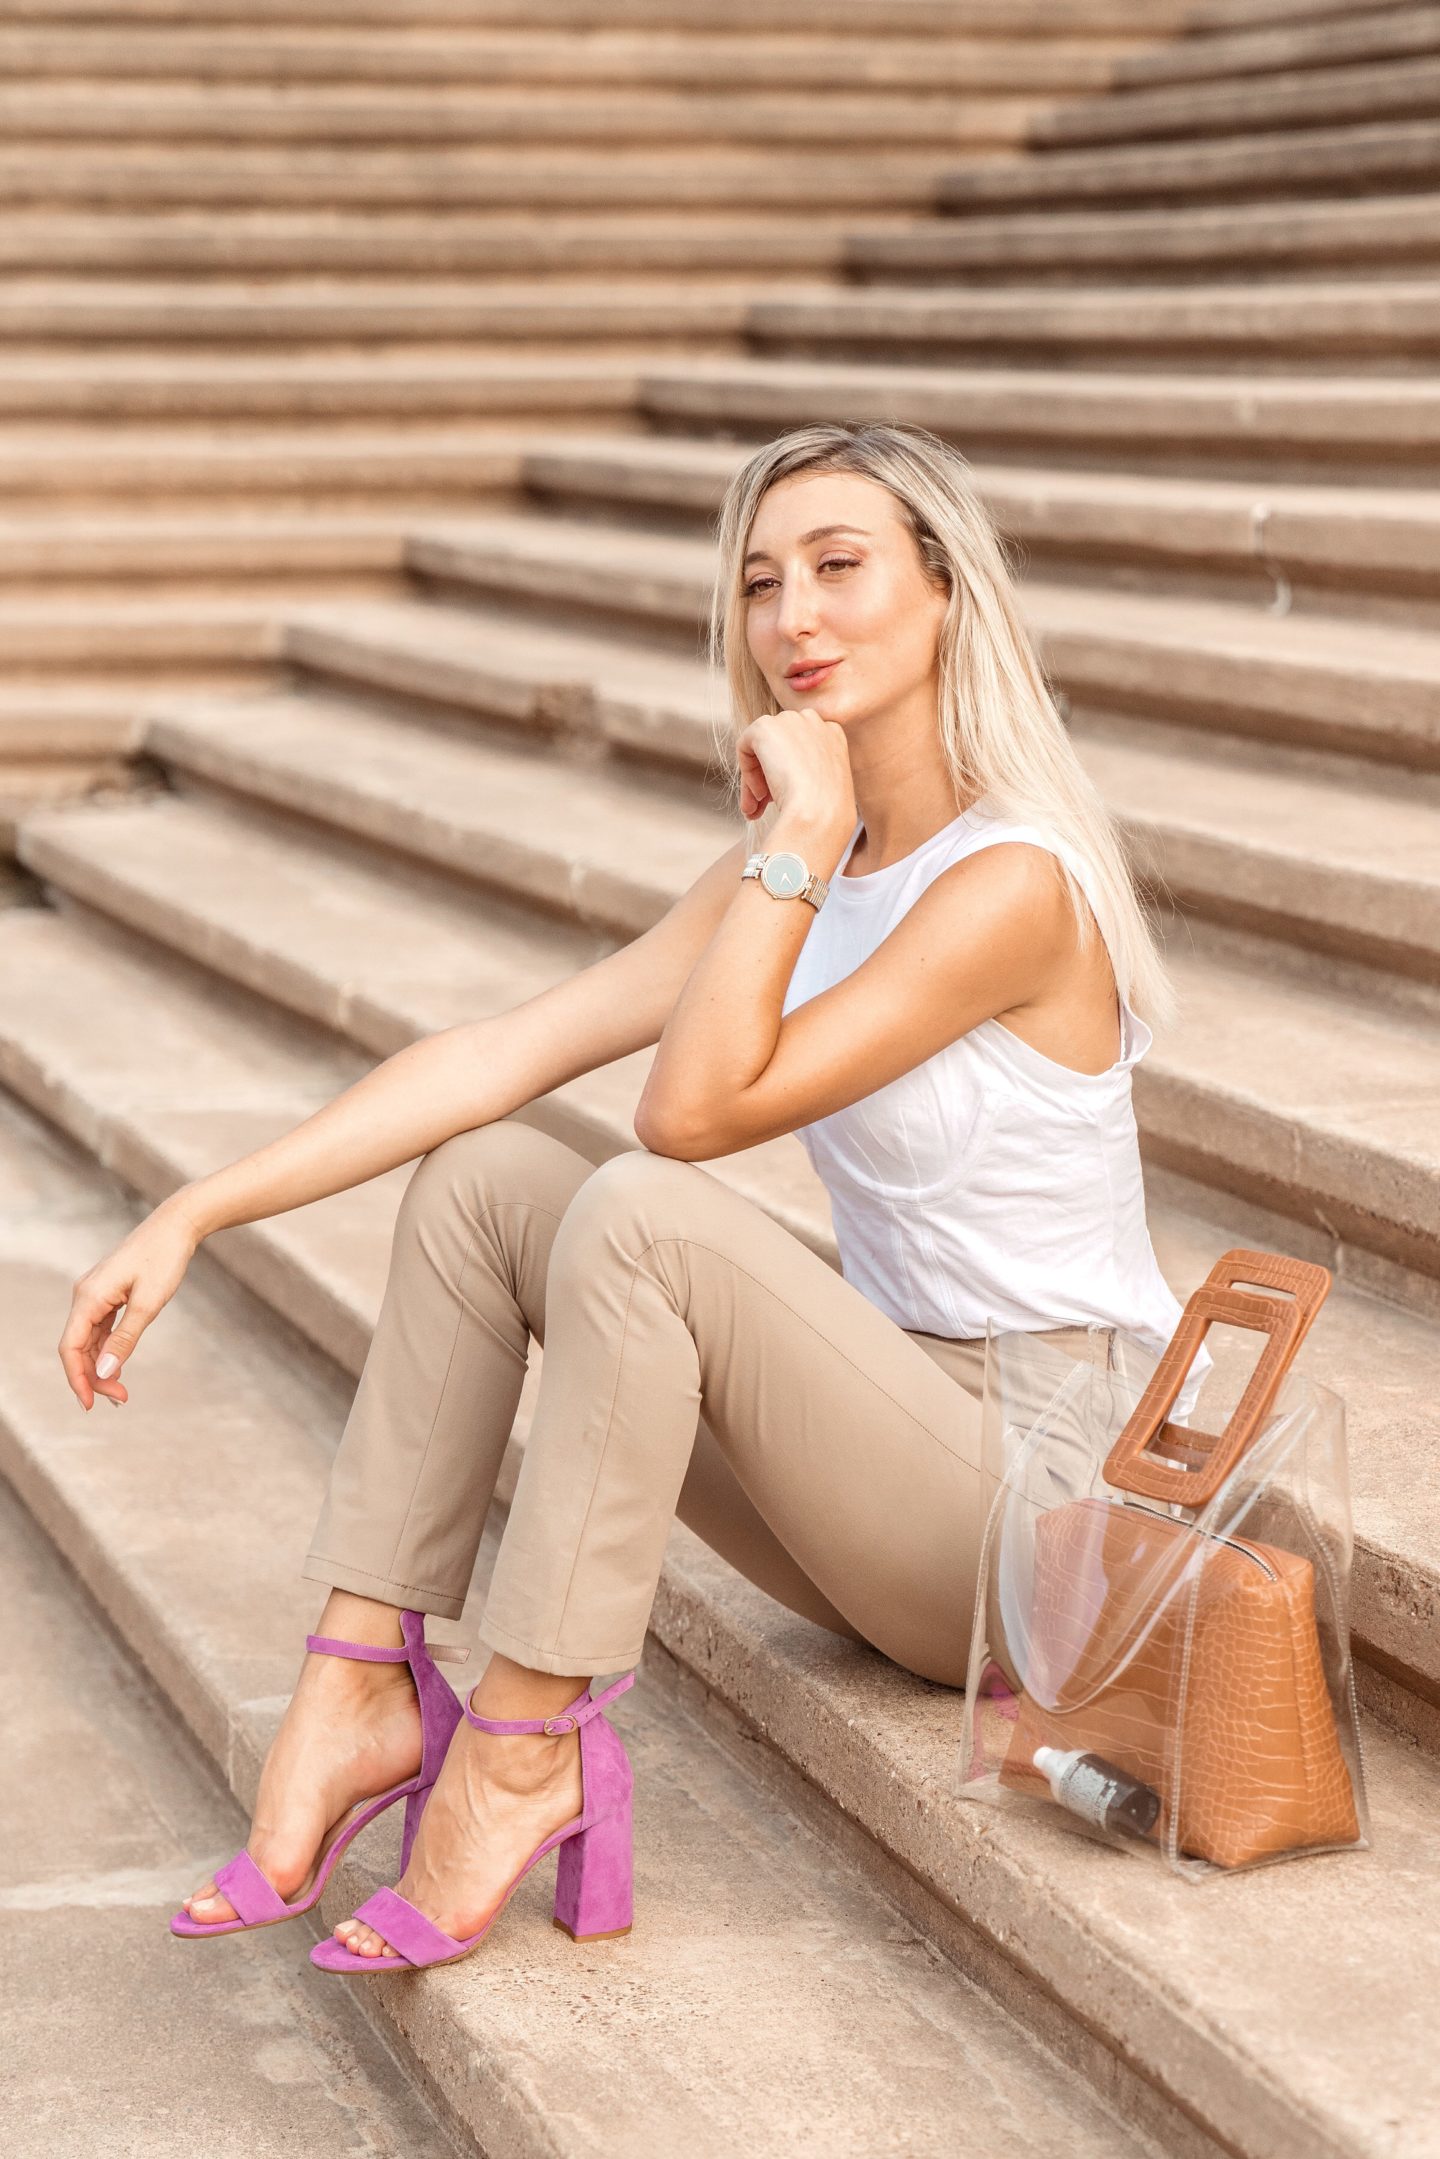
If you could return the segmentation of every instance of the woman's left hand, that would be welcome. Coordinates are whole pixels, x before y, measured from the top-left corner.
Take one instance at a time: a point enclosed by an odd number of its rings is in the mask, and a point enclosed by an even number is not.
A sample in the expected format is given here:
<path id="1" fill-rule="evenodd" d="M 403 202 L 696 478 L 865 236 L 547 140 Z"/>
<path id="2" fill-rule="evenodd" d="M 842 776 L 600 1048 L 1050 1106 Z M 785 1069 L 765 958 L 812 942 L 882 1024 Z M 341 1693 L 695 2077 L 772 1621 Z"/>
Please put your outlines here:
<path id="1" fill-rule="evenodd" d="M 811 708 L 760 715 L 743 728 L 737 741 L 742 815 L 748 820 L 758 819 L 770 804 L 803 817 L 851 830 L 857 815 L 845 730 L 838 723 L 824 720 Z"/>

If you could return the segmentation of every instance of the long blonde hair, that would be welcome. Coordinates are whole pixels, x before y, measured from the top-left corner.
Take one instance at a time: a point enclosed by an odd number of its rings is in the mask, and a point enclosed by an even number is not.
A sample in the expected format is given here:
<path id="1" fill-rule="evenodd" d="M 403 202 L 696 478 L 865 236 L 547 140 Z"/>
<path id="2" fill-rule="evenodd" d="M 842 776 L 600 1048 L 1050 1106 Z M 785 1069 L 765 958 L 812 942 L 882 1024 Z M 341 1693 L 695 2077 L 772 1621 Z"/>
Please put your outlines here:
<path id="1" fill-rule="evenodd" d="M 749 650 L 745 627 L 743 557 L 760 500 L 774 483 L 801 472 L 859 474 L 885 485 L 899 504 L 929 576 L 949 586 L 950 598 L 939 641 L 939 733 L 958 808 L 983 796 L 1000 816 L 1037 825 L 1076 849 L 1093 874 L 1095 911 L 1121 991 L 1139 1014 L 1158 1028 L 1175 1017 L 1176 997 L 1119 830 L 1075 752 L 1023 623 L 1005 547 L 959 453 L 923 427 L 879 423 L 817 423 L 787 432 L 754 452 L 729 482 L 718 517 L 719 565 L 712 600 L 709 634 L 710 657 L 727 679 L 730 709 L 721 747 L 734 804 L 740 799 L 735 740 L 752 717 L 773 707 L 773 694 Z M 1060 862 L 1084 949 L 1093 930 L 1085 893 L 1062 856 Z M 772 811 L 746 822 L 752 846 L 763 846 Z"/>

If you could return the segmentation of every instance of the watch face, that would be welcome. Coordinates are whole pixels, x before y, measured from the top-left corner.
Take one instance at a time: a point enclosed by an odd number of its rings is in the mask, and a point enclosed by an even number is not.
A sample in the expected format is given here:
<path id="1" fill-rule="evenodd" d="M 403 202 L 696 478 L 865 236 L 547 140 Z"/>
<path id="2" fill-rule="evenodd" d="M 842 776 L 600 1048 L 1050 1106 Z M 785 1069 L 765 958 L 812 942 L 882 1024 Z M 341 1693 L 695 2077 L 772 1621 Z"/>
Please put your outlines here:
<path id="1" fill-rule="evenodd" d="M 761 873 L 762 881 L 774 897 L 785 897 L 799 896 L 810 877 L 808 865 L 796 854 L 783 851 L 770 855 Z"/>

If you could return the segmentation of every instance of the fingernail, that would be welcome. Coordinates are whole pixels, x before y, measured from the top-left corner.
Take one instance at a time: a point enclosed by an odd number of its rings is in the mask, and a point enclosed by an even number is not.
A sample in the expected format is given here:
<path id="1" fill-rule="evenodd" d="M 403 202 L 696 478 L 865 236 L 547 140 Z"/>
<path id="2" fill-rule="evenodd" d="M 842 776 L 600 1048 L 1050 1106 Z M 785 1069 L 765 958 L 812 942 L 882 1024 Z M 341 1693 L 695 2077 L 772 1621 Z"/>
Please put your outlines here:
<path id="1" fill-rule="evenodd" d="M 120 1360 L 112 1353 L 107 1351 L 98 1359 L 96 1367 L 97 1376 L 102 1379 L 112 1378 L 120 1369 Z"/>

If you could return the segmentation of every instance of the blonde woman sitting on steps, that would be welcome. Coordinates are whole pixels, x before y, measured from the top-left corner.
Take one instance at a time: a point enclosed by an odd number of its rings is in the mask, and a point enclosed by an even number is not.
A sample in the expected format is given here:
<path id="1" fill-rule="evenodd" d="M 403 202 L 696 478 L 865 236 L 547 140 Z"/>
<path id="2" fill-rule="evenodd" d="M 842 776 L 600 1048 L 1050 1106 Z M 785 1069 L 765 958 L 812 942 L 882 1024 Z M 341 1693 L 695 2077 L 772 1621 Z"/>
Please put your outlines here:
<path id="1" fill-rule="evenodd" d="M 329 1590 L 264 1773 L 247 1850 L 186 1899 L 177 1933 L 239 1931 L 308 1909 L 351 1826 L 406 1798 L 405 1872 L 313 1952 L 331 1970 L 393 1970 L 469 1952 L 532 1864 L 558 1850 L 556 1920 L 582 1940 L 630 1925 L 630 1764 L 587 1690 L 594 1675 L 630 1674 L 639 1661 L 673 1516 L 793 1612 L 946 1687 L 963 1686 L 981 1522 L 977 1401 L 987 1320 L 1084 1344 L 1086 1327 L 1127 1329 L 1158 1350 L 1180 1314 L 1149 1241 L 1130 1078 L 1171 1004 L 1166 976 L 1109 817 L 1077 760 L 1023 628 L 1004 555 L 960 457 L 920 429 L 816 424 L 756 450 L 733 479 L 722 511 L 712 645 L 730 680 L 738 808 L 747 826 L 644 936 L 509 1012 L 417 1040 L 283 1138 L 177 1192 L 80 1281 L 60 1352 L 76 1396 L 124 1401 L 127 1360 L 207 1233 L 303 1205 L 421 1156 L 399 1209 L 384 1301 L 303 1573 Z M 421 1614 L 460 1615 L 534 1337 L 545 1349 L 535 1414 L 478 1632 L 491 1656 L 463 1710 L 427 1658 Z M 639 1147 L 596 1166 L 512 1114 L 578 1075 L 658 1043 L 634 1122 Z M 797 1133 L 829 1193 L 843 1275 L 702 1163 Z"/>

